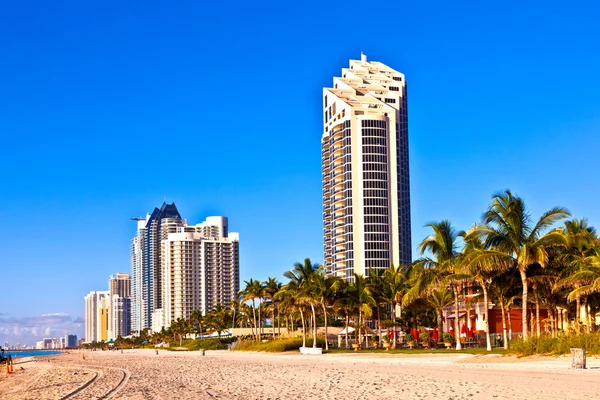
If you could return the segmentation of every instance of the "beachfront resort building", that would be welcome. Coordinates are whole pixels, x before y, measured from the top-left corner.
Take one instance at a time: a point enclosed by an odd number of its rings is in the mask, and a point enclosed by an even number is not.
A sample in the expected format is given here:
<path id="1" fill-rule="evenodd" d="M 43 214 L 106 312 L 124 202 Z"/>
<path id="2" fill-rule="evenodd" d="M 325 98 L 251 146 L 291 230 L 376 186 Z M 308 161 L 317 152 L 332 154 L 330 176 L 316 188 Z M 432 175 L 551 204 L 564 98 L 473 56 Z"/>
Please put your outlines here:
<path id="1" fill-rule="evenodd" d="M 85 338 L 86 342 L 98 342 L 102 340 L 106 340 L 108 335 L 108 310 L 110 306 L 109 295 L 109 291 L 92 291 L 84 298 L 85 308 Z"/>
<path id="2" fill-rule="evenodd" d="M 169 205 L 163 204 L 161 210 L 170 207 L 164 215 L 169 214 L 154 225 L 159 225 L 155 240 L 148 240 L 150 216 L 143 220 L 138 218 L 138 233 L 132 242 L 132 322 L 138 327 L 133 329 L 134 333 L 146 328 L 156 331 L 168 326 L 179 318 L 189 319 L 192 310 L 200 309 L 204 315 L 218 304 L 226 306 L 234 299 L 239 289 L 239 233 L 229 232 L 228 219 L 222 216 L 208 217 L 202 224 L 190 225 L 179 216 L 174 204 Z M 153 296 L 149 293 L 144 297 L 144 288 L 152 288 L 158 292 L 159 301 L 155 301 L 151 310 L 143 306 L 145 300 Z M 148 248 L 159 244 L 159 251 L 151 254 L 159 257 L 155 259 L 148 256 Z M 152 280 L 153 274 L 149 274 L 151 267 L 160 272 L 160 278 Z M 156 260 L 155 265 L 149 265 Z"/>
<path id="3" fill-rule="evenodd" d="M 370 269 L 387 269 L 391 264 L 398 265 L 411 263 L 410 183 L 409 176 L 407 94 L 405 75 L 379 62 L 367 61 L 366 55 L 361 55 L 361 60 L 350 60 L 349 68 L 342 69 L 341 77 L 333 78 L 333 88 L 323 88 L 323 113 L 324 129 L 322 137 L 322 182 L 324 238 L 324 264 L 329 274 L 352 281 L 354 272 L 367 276 Z"/>

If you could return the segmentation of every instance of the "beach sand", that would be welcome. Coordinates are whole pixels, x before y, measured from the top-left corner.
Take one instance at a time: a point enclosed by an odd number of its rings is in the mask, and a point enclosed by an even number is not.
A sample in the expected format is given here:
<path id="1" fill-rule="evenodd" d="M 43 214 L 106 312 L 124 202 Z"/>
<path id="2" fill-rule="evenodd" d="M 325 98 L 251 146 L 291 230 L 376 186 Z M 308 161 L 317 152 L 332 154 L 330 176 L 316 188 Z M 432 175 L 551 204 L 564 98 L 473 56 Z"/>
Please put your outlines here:
<path id="1" fill-rule="evenodd" d="M 447 355 L 330 354 L 315 356 L 303 356 L 291 353 L 277 354 L 218 351 L 207 351 L 204 357 L 201 352 L 172 352 L 135 349 L 116 352 L 85 352 L 86 360 L 78 353 L 22 361 L 15 365 L 15 373 L 8 375 L 3 371 L 0 375 L 0 398 L 21 399 L 60 399 L 66 396 L 70 399 L 112 398 L 121 399 L 376 399 L 600 399 L 600 359 L 588 358 L 588 370 L 570 370 L 570 357 L 521 359 L 491 355 Z"/>

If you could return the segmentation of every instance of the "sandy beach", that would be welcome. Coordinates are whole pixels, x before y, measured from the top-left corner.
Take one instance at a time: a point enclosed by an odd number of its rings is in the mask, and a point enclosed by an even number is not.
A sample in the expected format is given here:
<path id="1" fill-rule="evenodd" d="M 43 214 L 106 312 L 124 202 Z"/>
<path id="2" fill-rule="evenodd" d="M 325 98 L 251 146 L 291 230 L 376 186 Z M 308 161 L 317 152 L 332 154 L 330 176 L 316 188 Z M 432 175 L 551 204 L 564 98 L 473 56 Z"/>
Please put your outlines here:
<path id="1" fill-rule="evenodd" d="M 0 376 L 0 398 L 21 399 L 190 399 L 386 399 L 398 398 L 414 399 L 600 399 L 600 359 L 588 358 L 588 370 L 571 370 L 568 357 L 519 359 L 492 355 L 446 355 L 331 354 L 316 356 L 218 351 L 207 351 L 205 357 L 199 352 L 171 352 L 135 349 L 118 352 L 85 352 L 86 360 L 78 353 L 35 359 L 21 359 L 15 366 L 15 373 L 8 375 L 3 370 Z"/>

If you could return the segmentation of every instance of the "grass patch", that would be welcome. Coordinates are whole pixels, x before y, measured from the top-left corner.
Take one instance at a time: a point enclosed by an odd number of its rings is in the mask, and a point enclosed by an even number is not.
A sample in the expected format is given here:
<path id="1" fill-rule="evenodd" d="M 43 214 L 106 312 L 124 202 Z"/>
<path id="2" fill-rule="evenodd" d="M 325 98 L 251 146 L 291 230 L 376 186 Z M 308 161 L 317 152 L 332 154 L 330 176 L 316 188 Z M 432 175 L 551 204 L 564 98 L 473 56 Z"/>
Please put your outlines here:
<path id="1" fill-rule="evenodd" d="M 525 341 L 521 339 L 517 339 L 510 342 L 510 353 L 519 356 L 546 355 L 551 355 L 555 356 L 569 354 L 571 348 L 586 348 L 587 355 L 600 355 L 600 334 L 589 334 L 579 334 L 565 335 L 554 338 L 548 336 L 536 337 L 532 337 Z"/>
<path id="2" fill-rule="evenodd" d="M 248 340 L 238 343 L 234 348 L 235 351 L 248 351 L 271 352 L 276 352 L 297 351 L 302 345 L 302 338 L 288 338 L 280 340 L 271 340 L 267 342 L 257 342 Z M 324 340 L 317 340 L 317 347 L 324 347 Z M 307 339 L 306 343 L 308 347 L 312 347 L 312 340 Z"/>
<path id="3" fill-rule="evenodd" d="M 210 350 L 224 350 L 228 349 L 228 344 L 234 342 L 236 338 L 228 337 L 221 338 L 187 339 L 185 339 L 181 345 L 179 340 L 169 342 L 169 348 L 165 348 L 166 350 L 179 351 L 189 350 L 190 351 L 196 351 L 201 349 Z"/>

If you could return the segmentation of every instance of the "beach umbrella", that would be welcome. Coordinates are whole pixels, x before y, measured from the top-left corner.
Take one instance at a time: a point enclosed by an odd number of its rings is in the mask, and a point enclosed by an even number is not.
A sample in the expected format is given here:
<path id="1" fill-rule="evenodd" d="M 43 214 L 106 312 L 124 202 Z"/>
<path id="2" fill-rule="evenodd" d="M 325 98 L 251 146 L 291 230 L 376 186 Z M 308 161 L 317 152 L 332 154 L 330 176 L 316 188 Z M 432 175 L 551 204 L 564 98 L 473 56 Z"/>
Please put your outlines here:
<path id="1" fill-rule="evenodd" d="M 433 332 L 432 337 L 433 341 L 438 341 L 438 329 L 436 328 L 432 330 L 434 331 Z"/>
<path id="2" fill-rule="evenodd" d="M 471 338 L 473 338 L 473 330 L 471 329 L 469 329 L 468 333 L 468 337 Z"/>
<path id="3" fill-rule="evenodd" d="M 461 334 L 465 334 L 467 333 L 467 329 L 465 324 L 463 323 L 462 327 L 461 328 Z"/>

